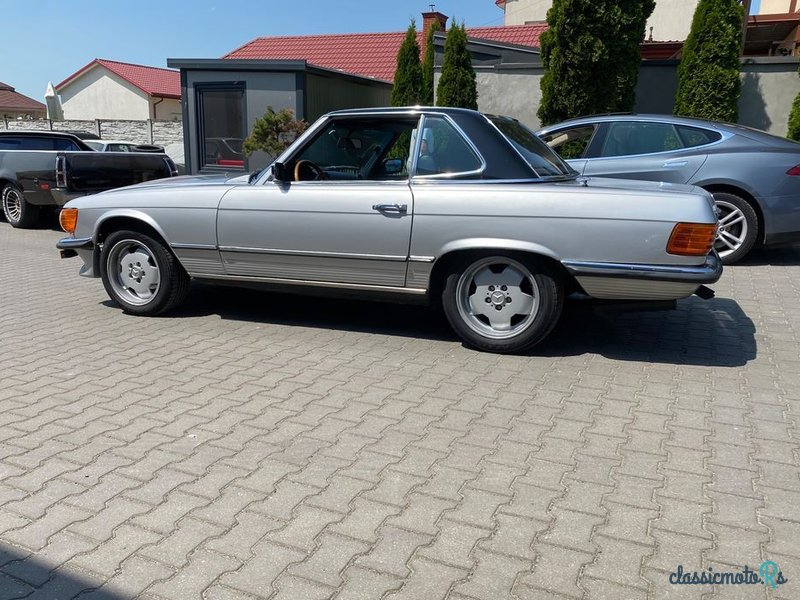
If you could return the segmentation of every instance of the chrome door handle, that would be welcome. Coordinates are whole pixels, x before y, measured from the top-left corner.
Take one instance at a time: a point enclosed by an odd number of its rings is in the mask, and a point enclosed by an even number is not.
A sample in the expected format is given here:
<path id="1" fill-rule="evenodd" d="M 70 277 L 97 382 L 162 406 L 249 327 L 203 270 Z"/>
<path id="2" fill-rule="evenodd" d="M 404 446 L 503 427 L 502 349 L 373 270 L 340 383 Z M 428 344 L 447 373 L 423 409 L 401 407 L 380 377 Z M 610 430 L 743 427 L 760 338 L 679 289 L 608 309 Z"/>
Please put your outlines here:
<path id="1" fill-rule="evenodd" d="M 663 168 L 680 168 L 686 166 L 688 163 L 688 161 L 668 161 L 663 164 Z"/>
<path id="2" fill-rule="evenodd" d="M 372 206 L 372 209 L 384 213 L 407 214 L 407 204 L 398 205 L 400 204 L 377 204 Z"/>

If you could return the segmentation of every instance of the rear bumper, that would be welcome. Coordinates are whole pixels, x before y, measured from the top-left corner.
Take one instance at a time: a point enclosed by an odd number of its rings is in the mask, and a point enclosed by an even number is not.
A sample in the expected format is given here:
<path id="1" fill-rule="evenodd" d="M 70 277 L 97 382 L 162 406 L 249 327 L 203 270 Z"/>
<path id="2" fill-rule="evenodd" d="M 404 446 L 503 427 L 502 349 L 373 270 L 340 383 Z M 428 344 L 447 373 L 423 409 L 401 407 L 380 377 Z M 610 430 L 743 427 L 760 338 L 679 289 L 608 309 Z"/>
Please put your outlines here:
<path id="1" fill-rule="evenodd" d="M 567 269 L 590 296 L 601 299 L 650 300 L 667 300 L 683 298 L 694 294 L 700 286 L 715 283 L 720 279 L 723 269 L 722 262 L 714 251 L 708 255 L 704 264 L 696 266 L 682 266 L 566 261 L 562 262 Z"/>

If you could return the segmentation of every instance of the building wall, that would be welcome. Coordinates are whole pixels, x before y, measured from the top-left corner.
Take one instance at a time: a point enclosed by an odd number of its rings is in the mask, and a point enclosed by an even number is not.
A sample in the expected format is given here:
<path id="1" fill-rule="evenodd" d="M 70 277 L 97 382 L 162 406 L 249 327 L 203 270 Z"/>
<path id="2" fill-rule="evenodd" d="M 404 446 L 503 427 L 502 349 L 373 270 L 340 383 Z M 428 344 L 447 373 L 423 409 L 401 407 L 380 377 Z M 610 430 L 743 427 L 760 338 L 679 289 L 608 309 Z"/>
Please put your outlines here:
<path id="1" fill-rule="evenodd" d="M 310 123 L 327 112 L 340 109 L 383 106 L 389 106 L 392 86 L 388 84 L 382 84 L 378 82 L 364 82 L 307 72 L 306 77 L 305 96 L 306 118 Z"/>
<path id="2" fill-rule="evenodd" d="M 699 0 L 657 0 L 656 7 L 648 23 L 645 34 L 646 38 L 650 36 L 652 26 L 652 38 L 659 41 L 685 40 L 688 36 L 694 11 Z M 515 25 L 533 21 L 544 21 L 548 10 L 552 5 L 552 0 L 506 0 L 504 21 L 506 25 Z M 785 3 L 789 0 L 762 0 L 763 2 Z"/>
<path id="3" fill-rule="evenodd" d="M 181 104 L 181 99 L 151 97 L 149 100 L 150 104 L 150 113 L 148 118 L 160 121 L 179 121 L 182 115 Z"/>
<path id="4" fill-rule="evenodd" d="M 742 66 L 742 91 L 739 104 L 739 123 L 782 136 L 787 133 L 789 113 L 794 99 L 800 91 L 800 80 L 797 76 L 798 58 L 764 58 L 760 59 L 746 59 Z M 534 129 L 541 127 L 536 113 L 541 100 L 540 83 L 543 72 L 542 67 L 533 65 L 512 68 L 477 67 L 478 101 L 480 110 L 513 116 Z M 637 88 L 637 101 L 634 110 L 639 113 L 672 114 L 677 87 L 677 61 L 649 61 L 642 63 Z"/>
<path id="5" fill-rule="evenodd" d="M 132 86 L 103 67 L 97 65 L 61 89 L 59 93 L 65 119 L 136 119 L 145 120 L 151 117 L 148 95 Z"/>
<path id="6" fill-rule="evenodd" d="M 785 14 L 790 12 L 791 0 L 761 0 L 760 6 L 758 14 Z"/>

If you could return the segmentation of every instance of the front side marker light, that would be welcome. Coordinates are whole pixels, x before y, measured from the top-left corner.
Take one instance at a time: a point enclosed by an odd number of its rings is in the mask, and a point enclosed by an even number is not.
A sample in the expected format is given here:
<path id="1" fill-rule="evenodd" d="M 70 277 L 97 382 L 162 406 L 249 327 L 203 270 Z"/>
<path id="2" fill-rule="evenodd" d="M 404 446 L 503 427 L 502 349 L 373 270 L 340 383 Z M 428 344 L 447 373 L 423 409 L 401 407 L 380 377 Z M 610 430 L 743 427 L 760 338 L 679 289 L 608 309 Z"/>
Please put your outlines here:
<path id="1" fill-rule="evenodd" d="M 78 220 L 78 208 L 65 208 L 60 211 L 59 218 L 59 223 L 62 229 L 67 233 L 72 235 L 75 232 Z"/>

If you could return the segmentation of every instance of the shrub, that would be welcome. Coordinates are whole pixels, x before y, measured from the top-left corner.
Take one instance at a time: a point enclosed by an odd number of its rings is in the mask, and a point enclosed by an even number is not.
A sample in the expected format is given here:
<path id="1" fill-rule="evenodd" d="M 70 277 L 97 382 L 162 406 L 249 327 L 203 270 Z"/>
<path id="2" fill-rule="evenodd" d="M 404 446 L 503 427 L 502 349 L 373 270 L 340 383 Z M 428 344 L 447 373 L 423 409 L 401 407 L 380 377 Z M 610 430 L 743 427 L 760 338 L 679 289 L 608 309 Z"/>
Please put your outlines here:
<path id="1" fill-rule="evenodd" d="M 421 104 L 428 106 L 434 105 L 434 66 L 435 58 L 434 35 L 440 28 L 438 21 L 433 21 L 428 33 L 426 40 L 425 55 L 422 65 L 422 88 L 420 100 Z"/>
<path id="2" fill-rule="evenodd" d="M 541 122 L 545 125 L 584 115 L 611 112 L 627 112 L 632 110 L 635 103 L 635 91 L 641 59 L 639 47 L 644 38 L 646 23 L 655 6 L 655 0 L 555 0 L 547 15 L 548 29 L 540 37 L 541 55 L 545 71 L 541 82 L 542 98 L 538 114 Z"/>
<path id="3" fill-rule="evenodd" d="M 256 120 L 251 134 L 244 140 L 243 151 L 248 156 L 259 149 L 274 157 L 278 156 L 284 150 L 302 133 L 307 129 L 308 123 L 303 120 L 297 120 L 292 109 L 284 109 L 276 112 L 272 106 L 268 106 L 264 115 Z"/>
<path id="4" fill-rule="evenodd" d="M 465 29 L 463 24 L 454 24 L 447 33 L 442 69 L 437 89 L 437 105 L 472 109 L 477 110 L 477 102 L 478 96 L 476 78 L 467 44 L 467 38 Z"/>
<path id="5" fill-rule="evenodd" d="M 678 71 L 678 85 L 674 114 L 735 123 L 738 115 L 738 103 L 741 89 L 740 62 L 744 10 L 738 0 L 700 0 L 695 12 L 690 33 L 683 50 Z"/>
<path id="6" fill-rule="evenodd" d="M 412 20 L 397 55 L 397 66 L 394 78 L 394 83 L 391 94 L 391 106 L 410 106 L 419 104 L 422 91 L 422 67 L 420 61 L 420 50 L 417 40 L 415 24 Z"/>
<path id="7" fill-rule="evenodd" d="M 796 141 L 800 141 L 800 94 L 799 92 L 794 101 L 789 118 L 789 123 L 787 136 L 788 138 Z M 800 70 L 798 74 L 800 75 Z"/>

